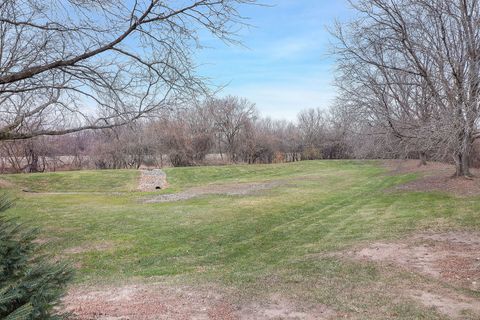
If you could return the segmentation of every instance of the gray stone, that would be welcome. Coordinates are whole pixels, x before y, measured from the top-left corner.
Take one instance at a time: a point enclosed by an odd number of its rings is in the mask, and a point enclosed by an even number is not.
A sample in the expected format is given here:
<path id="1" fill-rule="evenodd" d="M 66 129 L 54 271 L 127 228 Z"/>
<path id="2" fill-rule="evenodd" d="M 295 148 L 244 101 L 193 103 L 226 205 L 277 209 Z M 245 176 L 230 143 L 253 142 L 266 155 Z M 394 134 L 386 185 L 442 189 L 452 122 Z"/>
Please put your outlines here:
<path id="1" fill-rule="evenodd" d="M 165 172 L 160 169 L 145 169 L 141 171 L 140 181 L 138 189 L 141 191 L 149 192 L 164 189 L 168 187 L 167 177 Z"/>

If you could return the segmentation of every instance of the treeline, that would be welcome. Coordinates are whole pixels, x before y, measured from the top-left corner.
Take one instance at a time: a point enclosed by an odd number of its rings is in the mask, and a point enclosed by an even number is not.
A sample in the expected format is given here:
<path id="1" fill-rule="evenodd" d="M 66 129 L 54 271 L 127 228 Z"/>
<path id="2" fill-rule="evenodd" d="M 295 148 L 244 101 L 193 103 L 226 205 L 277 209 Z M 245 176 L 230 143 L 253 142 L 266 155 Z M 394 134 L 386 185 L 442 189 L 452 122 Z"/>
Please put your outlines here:
<path id="1" fill-rule="evenodd" d="M 341 159 L 355 157 L 354 148 L 348 139 L 347 127 L 334 116 L 334 112 L 328 112 L 317 109 L 308 109 L 299 113 L 297 121 L 274 120 L 259 116 L 254 104 L 246 99 L 232 96 L 222 98 L 210 99 L 187 108 L 166 111 L 156 118 L 145 121 L 137 121 L 127 125 L 103 130 L 85 131 L 67 135 L 52 137 L 37 137 L 32 139 L 1 142 L 0 146 L 1 172 L 33 172 L 93 168 L 100 169 L 137 168 L 141 166 L 189 166 L 211 164 L 238 163 L 272 163 L 319 159 Z"/>
<path id="2" fill-rule="evenodd" d="M 259 116 L 255 104 L 246 99 L 233 96 L 212 99 L 179 109 L 166 110 L 157 117 L 136 121 L 126 125 L 100 130 L 88 130 L 60 136 L 40 136 L 29 139 L 0 142 L 0 173 L 37 172 L 82 169 L 114 169 L 148 167 L 212 165 L 238 163 L 276 163 L 323 159 L 420 159 L 419 165 L 428 160 L 452 161 L 448 153 L 436 153 L 419 147 L 410 140 L 404 139 L 387 130 L 372 117 L 369 122 L 358 113 L 361 109 L 350 103 L 347 99 L 338 99 L 336 104 L 328 110 L 316 109 L 305 109 L 299 113 L 295 121 L 275 120 Z M 477 167 L 480 163 L 480 146 L 476 143 L 472 146 L 471 165 Z"/>

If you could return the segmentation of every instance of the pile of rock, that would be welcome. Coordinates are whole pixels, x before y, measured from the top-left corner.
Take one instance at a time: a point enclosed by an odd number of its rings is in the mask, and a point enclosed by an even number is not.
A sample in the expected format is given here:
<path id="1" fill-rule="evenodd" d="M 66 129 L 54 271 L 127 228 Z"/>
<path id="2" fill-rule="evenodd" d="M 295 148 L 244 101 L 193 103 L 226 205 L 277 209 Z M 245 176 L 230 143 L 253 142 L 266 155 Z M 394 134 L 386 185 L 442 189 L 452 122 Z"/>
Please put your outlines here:
<path id="1" fill-rule="evenodd" d="M 145 169 L 141 171 L 140 180 L 138 190 L 147 192 L 164 189 L 168 186 L 166 174 L 163 170 L 159 169 Z"/>

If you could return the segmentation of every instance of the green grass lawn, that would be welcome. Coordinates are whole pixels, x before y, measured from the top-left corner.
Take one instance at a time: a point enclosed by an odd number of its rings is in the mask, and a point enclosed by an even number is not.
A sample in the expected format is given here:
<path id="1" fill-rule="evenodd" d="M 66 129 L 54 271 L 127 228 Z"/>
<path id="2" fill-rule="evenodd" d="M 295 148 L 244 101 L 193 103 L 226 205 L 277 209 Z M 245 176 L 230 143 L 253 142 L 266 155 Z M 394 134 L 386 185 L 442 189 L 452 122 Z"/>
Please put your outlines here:
<path id="1" fill-rule="evenodd" d="M 388 175 L 377 162 L 345 161 L 307 161 L 298 163 L 270 165 L 176 168 L 166 170 L 171 188 L 163 192 L 175 192 L 197 186 L 219 183 L 282 181 L 277 187 L 242 196 L 210 195 L 178 202 L 145 204 L 143 200 L 151 194 L 134 192 L 139 175 L 137 171 L 91 171 L 1 176 L 14 185 L 10 191 L 18 198 L 17 205 L 7 213 L 42 229 L 41 236 L 50 242 L 46 250 L 69 259 L 78 269 L 76 283 L 110 283 L 120 281 L 141 281 L 155 276 L 187 283 L 214 282 L 253 295 L 272 290 L 284 291 L 298 298 L 321 302 L 346 312 L 374 308 L 410 319 L 442 319 L 441 315 L 420 307 L 411 301 L 393 301 L 384 293 L 385 287 L 394 282 L 411 281 L 411 275 L 402 273 L 385 273 L 374 264 L 340 260 L 325 254 L 375 240 L 399 238 L 410 232 L 431 228 L 444 229 L 480 229 L 480 197 L 462 198 L 431 192 L 395 192 L 386 190 L 403 182 L 415 179 L 415 175 Z M 38 193 L 20 192 L 23 187 Z"/>

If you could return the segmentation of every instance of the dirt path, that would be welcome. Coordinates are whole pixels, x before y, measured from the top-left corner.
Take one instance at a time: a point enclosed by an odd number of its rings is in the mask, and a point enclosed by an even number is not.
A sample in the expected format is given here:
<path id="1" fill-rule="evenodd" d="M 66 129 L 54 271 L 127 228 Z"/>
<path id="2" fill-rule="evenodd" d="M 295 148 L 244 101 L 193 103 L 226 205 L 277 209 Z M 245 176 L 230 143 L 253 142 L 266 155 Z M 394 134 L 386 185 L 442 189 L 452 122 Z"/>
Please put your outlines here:
<path id="1" fill-rule="evenodd" d="M 205 195 L 217 194 L 230 195 L 246 195 L 255 193 L 259 191 L 271 189 L 277 186 L 281 185 L 282 181 L 270 181 L 272 182 L 258 183 L 238 183 L 232 184 L 210 185 L 199 187 L 195 187 L 178 193 L 158 195 L 145 200 L 146 203 L 157 203 L 178 201 L 185 200 Z"/>

